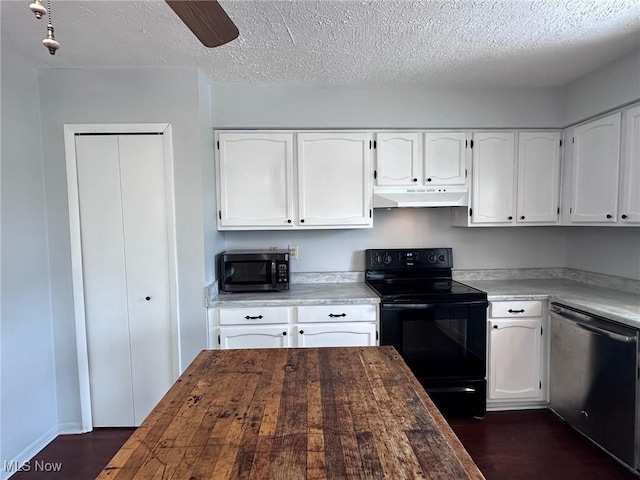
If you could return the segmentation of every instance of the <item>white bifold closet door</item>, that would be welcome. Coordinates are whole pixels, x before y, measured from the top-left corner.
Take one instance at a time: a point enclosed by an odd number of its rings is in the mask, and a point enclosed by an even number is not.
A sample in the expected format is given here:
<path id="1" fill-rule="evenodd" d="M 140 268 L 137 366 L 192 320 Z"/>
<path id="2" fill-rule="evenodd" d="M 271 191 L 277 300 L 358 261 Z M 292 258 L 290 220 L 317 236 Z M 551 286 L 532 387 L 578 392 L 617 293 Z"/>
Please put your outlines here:
<path id="1" fill-rule="evenodd" d="M 80 220 L 91 403 L 93 426 L 138 426 L 172 384 L 172 357 L 168 241 L 163 142 L 162 135 L 79 135 L 75 136 L 80 212 Z"/>

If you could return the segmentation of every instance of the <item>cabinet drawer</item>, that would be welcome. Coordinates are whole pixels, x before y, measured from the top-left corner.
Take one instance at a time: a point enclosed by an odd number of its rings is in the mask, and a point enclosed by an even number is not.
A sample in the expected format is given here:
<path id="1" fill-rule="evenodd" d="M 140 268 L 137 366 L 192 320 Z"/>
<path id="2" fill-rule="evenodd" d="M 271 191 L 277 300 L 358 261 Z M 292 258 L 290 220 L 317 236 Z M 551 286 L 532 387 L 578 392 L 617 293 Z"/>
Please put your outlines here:
<path id="1" fill-rule="evenodd" d="M 535 300 L 531 301 L 522 300 L 524 301 L 509 301 L 491 302 L 490 316 L 494 318 L 527 317 L 538 317 L 542 316 L 542 301 Z"/>
<path id="2" fill-rule="evenodd" d="M 335 322 L 346 321 L 350 322 L 367 321 L 375 321 L 377 318 L 377 305 L 322 305 L 320 306 L 307 306 L 297 307 L 298 319 L 298 323 L 329 322 Z"/>
<path id="3" fill-rule="evenodd" d="M 290 307 L 265 307 L 263 308 L 225 308 L 219 310 L 219 321 L 220 325 L 243 325 L 264 324 L 289 323 L 290 317 Z"/>

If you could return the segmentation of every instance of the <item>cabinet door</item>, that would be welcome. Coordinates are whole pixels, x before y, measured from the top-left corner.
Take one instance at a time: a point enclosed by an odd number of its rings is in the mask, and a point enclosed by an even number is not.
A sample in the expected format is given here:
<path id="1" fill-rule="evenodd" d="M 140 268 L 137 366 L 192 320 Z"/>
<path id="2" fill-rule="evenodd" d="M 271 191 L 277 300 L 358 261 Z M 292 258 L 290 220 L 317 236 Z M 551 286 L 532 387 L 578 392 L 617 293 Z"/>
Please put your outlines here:
<path id="1" fill-rule="evenodd" d="M 472 223 L 513 223 L 515 180 L 514 176 L 515 164 L 515 134 L 511 132 L 484 132 L 474 134 L 472 173 L 473 182 L 472 187 L 472 210 L 471 219 Z"/>
<path id="2" fill-rule="evenodd" d="M 554 223 L 558 221 L 559 209 L 560 179 L 560 132 L 519 132 L 518 153 L 517 223 Z"/>
<path id="3" fill-rule="evenodd" d="M 267 348 L 281 348 L 290 346 L 290 334 L 288 325 L 275 325 L 273 326 L 239 327 L 220 327 L 219 332 L 219 343 L 221 349 Z"/>
<path id="4" fill-rule="evenodd" d="M 293 135 L 289 133 L 223 133 L 218 134 L 219 149 L 218 156 L 219 211 L 218 225 L 222 229 L 229 227 L 273 227 L 284 228 L 293 224 Z"/>
<path id="5" fill-rule="evenodd" d="M 380 133 L 376 134 L 376 184 L 381 186 L 384 185 L 415 185 L 420 177 L 420 164 L 422 148 L 421 138 L 419 133 L 400 133 Z"/>
<path id="6" fill-rule="evenodd" d="M 369 133 L 298 133 L 298 158 L 299 220 L 301 226 L 359 226 L 370 227 L 372 223 L 372 213 L 371 209 L 372 193 L 370 178 L 371 174 L 371 138 Z"/>
<path id="7" fill-rule="evenodd" d="M 376 327 L 375 323 L 332 323 L 330 324 L 319 324 L 297 325 L 295 328 L 298 347 L 335 347 L 358 346 L 376 346 Z"/>
<path id="8" fill-rule="evenodd" d="M 620 124 L 621 114 L 617 113 L 575 128 L 573 138 L 573 174 L 571 212 L 570 216 L 571 222 L 605 222 L 614 223 L 617 219 L 618 188 L 620 145 Z"/>
<path id="9" fill-rule="evenodd" d="M 488 377 L 489 399 L 538 399 L 542 397 L 541 376 L 542 345 L 541 338 L 542 319 L 538 318 L 504 319 L 490 319 L 489 324 L 489 360 Z"/>
<path id="10" fill-rule="evenodd" d="M 640 223 L 640 106 L 636 106 L 628 110 L 624 113 L 625 117 L 624 122 L 624 131 L 623 170 L 621 180 L 620 213 L 621 222 L 626 223 Z"/>
<path id="11" fill-rule="evenodd" d="M 424 135 L 424 163 L 425 167 L 424 182 L 427 185 L 455 185 L 464 186 L 466 183 L 466 164 L 468 140 L 468 134 L 465 132 L 426 132 Z"/>

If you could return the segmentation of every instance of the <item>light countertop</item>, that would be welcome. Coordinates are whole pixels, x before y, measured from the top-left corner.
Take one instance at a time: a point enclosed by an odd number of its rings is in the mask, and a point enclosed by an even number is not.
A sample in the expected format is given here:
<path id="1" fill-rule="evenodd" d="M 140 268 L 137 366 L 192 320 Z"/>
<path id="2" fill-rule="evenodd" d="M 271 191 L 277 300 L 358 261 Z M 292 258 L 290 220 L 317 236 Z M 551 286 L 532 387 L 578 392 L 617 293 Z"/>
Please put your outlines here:
<path id="1" fill-rule="evenodd" d="M 467 278 L 458 281 L 486 292 L 490 301 L 511 300 L 547 300 L 560 303 L 640 329 L 640 294 L 623 291 L 563 278 L 543 278 L 537 279 L 473 280 Z M 379 304 L 380 298 L 363 282 L 333 282 L 331 283 L 293 283 L 288 291 L 277 292 L 215 294 L 208 295 L 207 304 L 209 308 L 227 307 L 232 308 L 267 306 L 323 305 L 336 304 Z"/>
<path id="2" fill-rule="evenodd" d="M 490 301 L 511 300 L 547 300 L 576 308 L 627 325 L 640 329 L 640 295 L 636 294 L 583 283 L 566 279 L 532 279 L 518 280 L 510 279 L 508 280 L 467 280 L 461 282 L 486 292 Z"/>
<path id="3" fill-rule="evenodd" d="M 289 291 L 275 292 L 239 293 L 218 294 L 208 299 L 208 308 L 222 307 L 238 308 L 236 307 L 311 305 L 346 304 L 378 304 L 380 299 L 365 283 L 359 282 L 349 283 L 311 283 L 291 284 Z"/>

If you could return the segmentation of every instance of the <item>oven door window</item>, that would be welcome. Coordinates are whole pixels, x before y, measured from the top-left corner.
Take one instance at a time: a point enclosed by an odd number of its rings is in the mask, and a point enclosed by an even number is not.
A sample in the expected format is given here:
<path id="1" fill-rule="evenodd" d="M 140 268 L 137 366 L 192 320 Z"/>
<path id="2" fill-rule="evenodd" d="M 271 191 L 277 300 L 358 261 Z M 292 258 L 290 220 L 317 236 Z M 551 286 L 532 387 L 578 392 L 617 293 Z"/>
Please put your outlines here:
<path id="1" fill-rule="evenodd" d="M 225 262 L 224 267 L 224 284 L 242 286 L 272 284 L 271 261 L 259 260 L 261 261 L 241 261 Z"/>
<path id="2" fill-rule="evenodd" d="M 397 349 L 416 376 L 426 378 L 444 378 L 479 377 L 485 376 L 486 338 L 486 309 L 484 305 L 475 307 L 448 305 L 447 304 L 422 308 L 385 307 L 381 311 L 381 344 L 392 345 Z"/>

